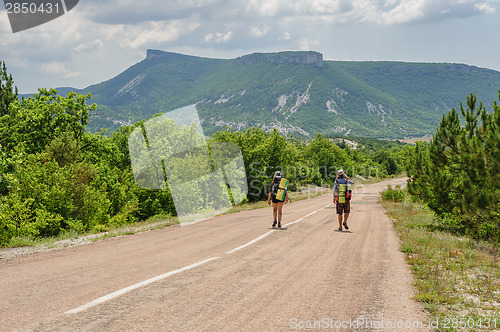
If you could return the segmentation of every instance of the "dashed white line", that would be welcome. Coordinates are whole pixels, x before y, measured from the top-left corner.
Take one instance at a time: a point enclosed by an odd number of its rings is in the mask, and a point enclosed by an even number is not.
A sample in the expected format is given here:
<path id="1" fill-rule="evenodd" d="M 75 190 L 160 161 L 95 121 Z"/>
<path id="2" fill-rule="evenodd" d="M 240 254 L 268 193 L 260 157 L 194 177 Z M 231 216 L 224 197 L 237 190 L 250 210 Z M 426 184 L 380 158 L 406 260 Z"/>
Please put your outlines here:
<path id="1" fill-rule="evenodd" d="M 286 227 L 292 225 L 301 221 L 305 219 L 305 217 L 304 217 L 302 218 L 301 218 L 293 222 L 289 223 L 283 226 Z"/>
<path id="2" fill-rule="evenodd" d="M 249 242 L 243 245 L 232 250 L 227 252 L 227 254 L 231 254 L 242 249 L 251 245 L 263 239 L 275 231 L 273 230 L 272 230 L 268 232 Z"/>
<path id="3" fill-rule="evenodd" d="M 197 267 L 207 263 L 215 260 L 220 257 L 214 257 L 185 267 L 184 267 L 152 278 L 133 285 L 122 289 L 97 299 L 93 301 L 74 309 L 65 312 L 67 315 L 80 313 L 88 309 L 103 303 L 109 301 L 136 289 L 158 281 L 174 275 Z"/>
<path id="4" fill-rule="evenodd" d="M 141 282 L 106 295 L 79 307 L 65 312 L 68 315 L 80 313 L 88 309 L 116 298 L 127 293 L 139 288 L 188 270 L 193 269 L 207 263 L 218 259 L 220 257 L 214 257 L 203 261 L 163 274 Z M 265 238 L 275 231 L 272 230 L 239 247 L 227 252 L 227 254 L 231 254 L 249 246 Z M 283 226 L 286 227 L 302 221 L 329 206 L 330 204 L 292 222 Z"/>
<path id="5" fill-rule="evenodd" d="M 227 252 L 227 254 L 231 254 L 242 249 L 247 247 L 263 239 L 268 236 L 275 231 L 273 230 L 270 231 L 249 242 L 243 245 L 232 250 Z M 301 221 L 328 207 L 330 204 L 326 206 L 311 213 L 306 216 L 287 224 L 283 225 L 283 227 L 286 227 L 292 225 Z"/>

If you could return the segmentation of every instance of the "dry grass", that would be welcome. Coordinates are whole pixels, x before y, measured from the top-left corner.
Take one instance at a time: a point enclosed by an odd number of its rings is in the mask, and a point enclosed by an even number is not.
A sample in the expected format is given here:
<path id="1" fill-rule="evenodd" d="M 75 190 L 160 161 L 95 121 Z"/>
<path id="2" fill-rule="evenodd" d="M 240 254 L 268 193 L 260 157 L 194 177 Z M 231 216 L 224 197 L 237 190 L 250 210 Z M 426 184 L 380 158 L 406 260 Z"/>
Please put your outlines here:
<path id="1" fill-rule="evenodd" d="M 420 301 L 429 312 L 432 320 L 439 323 L 436 330 L 441 331 L 477 331 L 500 330 L 500 250 L 492 244 L 483 242 L 478 242 L 466 237 L 461 237 L 438 230 L 438 223 L 435 219 L 433 213 L 421 204 L 415 203 L 406 198 L 403 202 L 384 201 L 383 204 L 388 214 L 392 219 L 401 239 L 401 251 L 405 253 L 407 262 L 410 266 L 415 278 L 415 285 L 418 291 L 415 299 Z"/>

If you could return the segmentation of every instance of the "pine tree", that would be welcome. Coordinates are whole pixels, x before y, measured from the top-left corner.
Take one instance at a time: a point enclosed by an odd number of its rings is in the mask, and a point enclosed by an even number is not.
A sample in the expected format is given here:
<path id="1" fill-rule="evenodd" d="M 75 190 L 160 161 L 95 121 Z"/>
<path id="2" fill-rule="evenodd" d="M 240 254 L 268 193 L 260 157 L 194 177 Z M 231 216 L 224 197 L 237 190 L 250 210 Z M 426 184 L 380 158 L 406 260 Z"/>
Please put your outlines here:
<path id="1" fill-rule="evenodd" d="M 0 116 L 8 114 L 9 110 L 9 106 L 12 102 L 18 98 L 18 91 L 17 87 L 13 87 L 13 80 L 12 75 L 7 75 L 7 69 L 4 61 L 0 62 Z"/>
<path id="2" fill-rule="evenodd" d="M 460 125 L 459 113 L 454 109 L 444 116 L 431 143 L 427 145 L 418 144 L 410 153 L 407 169 L 410 179 L 408 184 L 409 192 L 422 198 L 439 216 L 450 217 L 461 221 L 461 227 L 470 234 L 480 238 L 500 241 L 500 107 L 495 101 L 492 114 L 488 113 L 482 103 L 478 103 L 476 96 L 471 94 L 467 99 L 466 107 L 460 103 L 460 111 L 465 121 L 464 127 Z"/>

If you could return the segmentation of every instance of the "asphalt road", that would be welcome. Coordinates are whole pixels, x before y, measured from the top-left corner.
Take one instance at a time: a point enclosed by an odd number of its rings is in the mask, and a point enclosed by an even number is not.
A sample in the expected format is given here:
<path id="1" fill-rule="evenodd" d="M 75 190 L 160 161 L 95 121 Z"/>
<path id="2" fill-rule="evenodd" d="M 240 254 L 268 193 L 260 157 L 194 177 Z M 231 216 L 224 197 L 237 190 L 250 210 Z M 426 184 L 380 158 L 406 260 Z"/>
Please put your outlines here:
<path id="1" fill-rule="evenodd" d="M 220 216 L 186 227 L 177 226 L 102 241 L 90 244 L 0 260 L 0 331 L 288 331 L 292 330 L 377 331 L 425 331 L 429 319 L 420 305 L 413 300 L 412 276 L 402 254 L 398 251 L 399 243 L 390 221 L 384 214 L 378 202 L 378 192 L 388 184 L 404 183 L 404 179 L 394 179 L 382 183 L 355 188 L 348 231 L 339 232 L 331 194 L 285 205 L 283 224 L 288 226 L 286 230 L 271 230 L 272 210 L 267 208 Z"/>

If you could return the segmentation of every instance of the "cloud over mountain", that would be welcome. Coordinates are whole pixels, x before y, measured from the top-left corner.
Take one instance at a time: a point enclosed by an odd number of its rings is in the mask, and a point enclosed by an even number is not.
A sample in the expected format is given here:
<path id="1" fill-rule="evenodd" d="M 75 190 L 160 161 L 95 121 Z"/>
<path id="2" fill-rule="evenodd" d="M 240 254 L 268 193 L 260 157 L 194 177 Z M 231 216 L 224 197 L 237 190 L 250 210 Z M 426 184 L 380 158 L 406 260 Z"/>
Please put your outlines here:
<path id="1" fill-rule="evenodd" d="M 291 2 L 287 0 L 147 0 L 142 1 L 116 0 L 85 0 L 69 13 L 56 21 L 16 35 L 7 33 L 7 24 L 0 25 L 4 30 L 1 40 L 0 58 L 15 67 L 11 68 L 20 80 L 33 82 L 22 75 L 35 72 L 51 82 L 60 79 L 56 85 L 77 85 L 60 71 L 60 75 L 46 75 L 41 70 L 42 66 L 57 62 L 74 72 L 87 72 L 79 79 L 85 79 L 81 87 L 109 77 L 123 69 L 126 64 L 140 59 L 145 49 L 154 48 L 206 56 L 229 57 L 257 51 L 298 50 L 314 49 L 323 52 L 327 58 L 344 59 L 377 59 L 401 52 L 398 44 L 417 35 L 416 31 L 426 31 L 428 24 L 439 24 L 439 31 L 457 31 L 457 20 L 480 18 L 494 22 L 489 18 L 498 16 L 497 8 L 499 0 L 300 0 Z M 425 53 L 417 59 L 421 61 L 444 56 L 436 56 L 435 46 L 444 43 L 431 33 L 425 42 L 417 40 L 415 44 Z M 488 57 L 492 63 L 496 63 L 492 56 L 471 53 L 470 57 Z M 408 26 L 412 26 L 411 33 L 404 35 L 399 31 Z M 370 44 L 375 40 L 380 40 L 377 50 Z M 477 65 L 481 64 L 466 60 L 463 54 L 464 60 L 459 61 Z M 446 49 L 450 53 L 459 48 L 454 46 Z M 481 24 L 474 24 L 475 31 L 482 29 Z M 398 60 L 409 60 L 398 55 Z M 483 41 L 476 39 L 477 46 Z"/>

